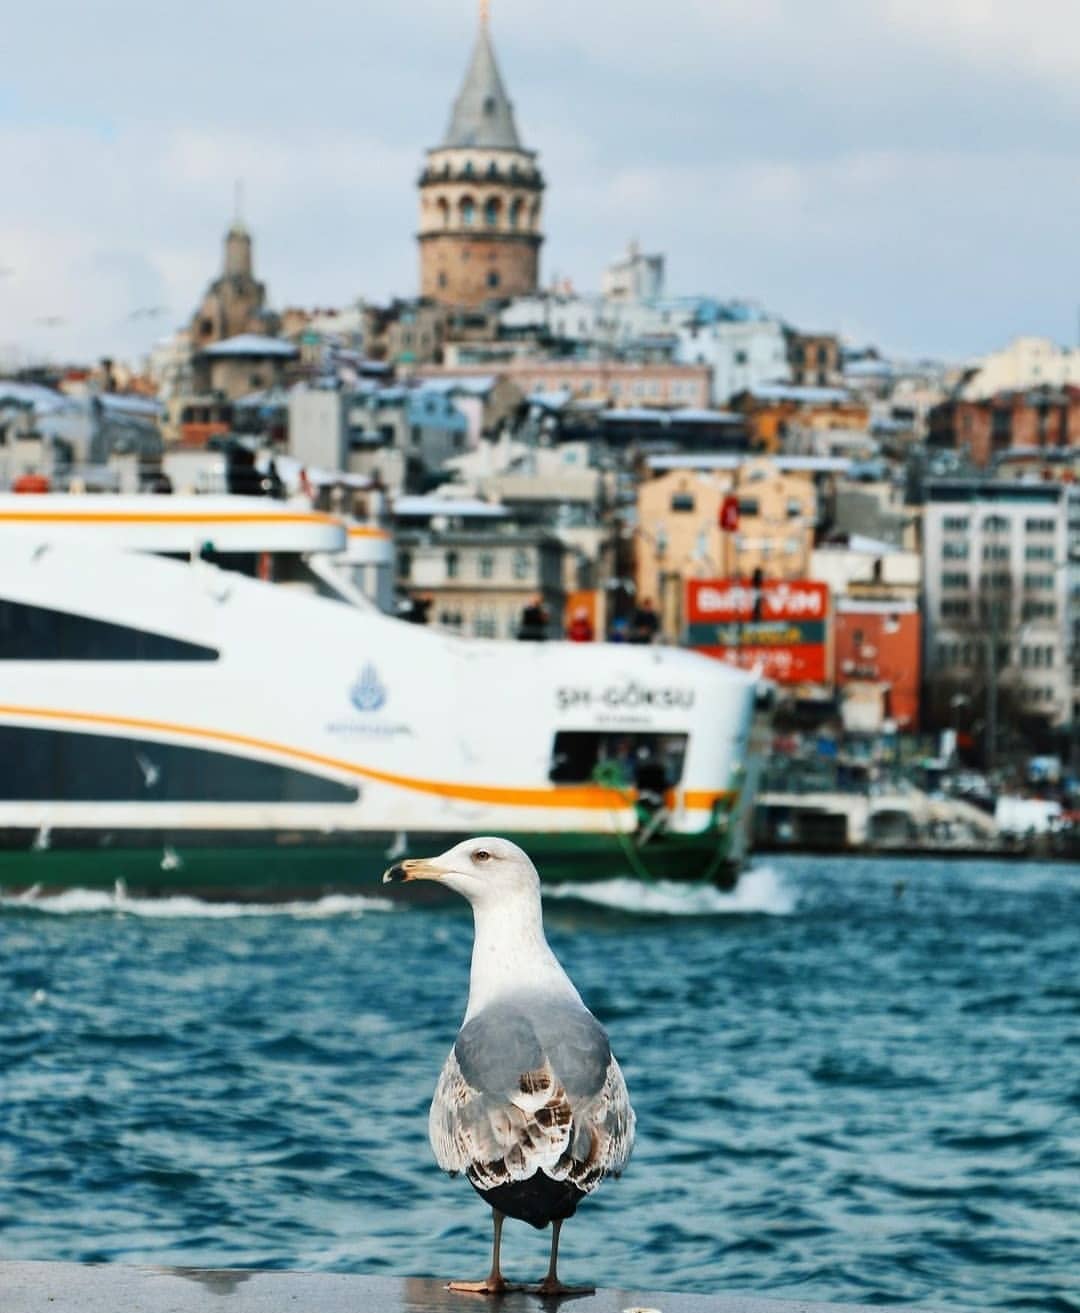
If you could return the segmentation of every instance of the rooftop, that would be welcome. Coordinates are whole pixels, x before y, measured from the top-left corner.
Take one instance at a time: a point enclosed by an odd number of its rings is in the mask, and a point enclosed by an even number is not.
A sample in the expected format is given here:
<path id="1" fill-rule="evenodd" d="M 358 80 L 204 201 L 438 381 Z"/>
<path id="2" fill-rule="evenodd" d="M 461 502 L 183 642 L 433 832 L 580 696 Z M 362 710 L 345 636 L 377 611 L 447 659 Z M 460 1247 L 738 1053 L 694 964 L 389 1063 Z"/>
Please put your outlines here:
<path id="1" fill-rule="evenodd" d="M 393 512 L 396 518 L 428 518 L 438 516 L 481 519 L 505 518 L 508 513 L 503 507 L 475 499 L 456 499 L 417 495 L 399 497 L 394 501 Z"/>
<path id="2" fill-rule="evenodd" d="M 299 353 L 295 346 L 279 339 L 257 334 L 241 334 L 214 344 L 201 351 L 202 356 L 216 358 L 241 357 L 278 357 L 284 359 L 294 359 Z"/>
<path id="3" fill-rule="evenodd" d="M 842 404 L 852 400 L 851 395 L 847 390 L 842 388 L 780 384 L 764 384 L 749 389 L 749 395 L 757 401 L 792 402 L 799 404 L 812 405 Z"/>

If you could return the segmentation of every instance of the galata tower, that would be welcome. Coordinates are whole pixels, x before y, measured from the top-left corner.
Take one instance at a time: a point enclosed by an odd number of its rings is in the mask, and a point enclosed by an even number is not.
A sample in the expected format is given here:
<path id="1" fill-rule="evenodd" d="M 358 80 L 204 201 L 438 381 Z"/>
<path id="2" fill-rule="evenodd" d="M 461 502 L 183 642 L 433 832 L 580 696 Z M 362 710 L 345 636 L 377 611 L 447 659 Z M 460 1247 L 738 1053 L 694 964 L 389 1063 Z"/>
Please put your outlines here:
<path id="1" fill-rule="evenodd" d="M 538 286 L 543 181 L 534 152 L 522 147 L 511 104 L 499 71 L 490 33 L 488 0 L 481 0 L 479 29 L 468 70 L 442 142 L 427 153 L 426 165 L 420 180 L 420 247 L 421 297 L 446 305 L 465 308 L 535 292 Z"/>

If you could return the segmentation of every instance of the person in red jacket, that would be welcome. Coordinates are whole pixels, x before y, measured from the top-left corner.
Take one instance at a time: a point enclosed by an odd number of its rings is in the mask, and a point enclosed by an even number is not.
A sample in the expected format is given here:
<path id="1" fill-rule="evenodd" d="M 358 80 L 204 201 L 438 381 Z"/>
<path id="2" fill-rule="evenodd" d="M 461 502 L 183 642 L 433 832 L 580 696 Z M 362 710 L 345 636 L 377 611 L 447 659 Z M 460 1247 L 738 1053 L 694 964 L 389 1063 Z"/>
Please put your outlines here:
<path id="1" fill-rule="evenodd" d="M 567 639 L 572 642 L 592 642 L 595 636 L 593 626 L 589 618 L 588 611 L 584 608 L 578 608 L 573 614 L 572 618 L 567 630 Z"/>

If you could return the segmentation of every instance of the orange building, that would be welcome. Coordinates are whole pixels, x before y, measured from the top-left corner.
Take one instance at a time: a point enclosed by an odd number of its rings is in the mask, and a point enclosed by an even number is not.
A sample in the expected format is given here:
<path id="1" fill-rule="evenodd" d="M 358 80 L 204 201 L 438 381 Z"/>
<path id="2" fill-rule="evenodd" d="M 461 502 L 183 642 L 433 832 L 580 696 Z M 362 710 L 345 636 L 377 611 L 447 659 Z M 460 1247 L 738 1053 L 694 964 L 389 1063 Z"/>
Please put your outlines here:
<path id="1" fill-rule="evenodd" d="M 759 451 L 776 454 L 786 449 L 785 439 L 790 431 L 825 432 L 839 430 L 861 432 L 869 428 L 869 405 L 844 389 L 829 387 L 807 387 L 782 384 L 768 384 L 737 394 L 731 402 L 731 409 L 747 417 L 752 447 Z"/>
<path id="2" fill-rule="evenodd" d="M 835 605 L 834 634 L 835 681 L 838 692 L 849 697 L 876 702 L 882 719 L 894 721 L 900 731 L 910 733 L 918 728 L 920 707 L 921 615 L 916 603 L 909 599 L 884 599 L 837 597 Z"/>

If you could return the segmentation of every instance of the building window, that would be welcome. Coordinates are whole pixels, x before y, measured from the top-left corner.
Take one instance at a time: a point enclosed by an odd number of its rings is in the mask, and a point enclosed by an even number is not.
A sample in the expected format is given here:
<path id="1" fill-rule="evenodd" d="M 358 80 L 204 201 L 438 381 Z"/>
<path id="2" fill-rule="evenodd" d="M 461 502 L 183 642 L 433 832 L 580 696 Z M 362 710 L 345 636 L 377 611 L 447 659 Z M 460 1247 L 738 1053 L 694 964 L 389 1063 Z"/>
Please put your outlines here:
<path id="1" fill-rule="evenodd" d="M 525 549 L 516 549 L 513 556 L 512 567 L 513 575 L 516 580 L 523 580 L 529 577 L 531 563 L 530 558 L 530 554 Z"/>
<path id="2" fill-rule="evenodd" d="M 473 632 L 476 637 L 493 639 L 497 637 L 497 622 L 494 614 L 487 611 L 480 611 L 473 618 Z"/>
<path id="3" fill-rule="evenodd" d="M 1025 550 L 1025 559 L 1031 561 L 1052 561 L 1054 557 L 1054 548 L 1051 546 L 1038 546 L 1028 545 Z"/>
<path id="4" fill-rule="evenodd" d="M 486 281 L 489 288 L 497 288 L 500 284 L 500 275 L 497 271 L 493 270 L 488 272 Z"/>
<path id="5" fill-rule="evenodd" d="M 1055 529 L 1055 520 L 1046 518 L 1028 518 L 1025 523 L 1025 528 L 1028 533 L 1053 533 Z"/>
<path id="6" fill-rule="evenodd" d="M 460 560 L 459 553 L 455 551 L 448 551 L 445 556 L 445 563 L 446 577 L 452 580 L 459 578 L 460 564 Z"/>
<path id="7" fill-rule="evenodd" d="M 479 559 L 479 576 L 483 579 L 492 579 L 494 576 L 495 559 L 493 554 L 485 552 L 480 554 Z"/>
<path id="8" fill-rule="evenodd" d="M 970 614 L 970 602 L 965 599 L 946 599 L 941 602 L 941 614 L 943 618 L 968 618 Z"/>
<path id="9" fill-rule="evenodd" d="M 443 626 L 447 628 L 458 630 L 462 629 L 462 615 L 460 611 L 454 610 L 442 610 L 439 615 L 439 623 Z"/>
<path id="10" fill-rule="evenodd" d="M 439 272 L 437 281 L 440 288 L 445 288 L 447 285 L 447 274 L 444 272 Z"/>
<path id="11" fill-rule="evenodd" d="M 970 585 L 970 576 L 965 572 L 947 572 L 942 575 L 942 584 L 944 588 L 949 588 L 968 589 Z"/>
<path id="12" fill-rule="evenodd" d="M 1000 544 L 988 544 L 983 546 L 983 551 L 982 555 L 984 560 L 1001 561 L 1009 559 L 1009 546 Z"/>
<path id="13" fill-rule="evenodd" d="M 411 577 L 412 571 L 412 556 L 411 552 L 405 551 L 400 551 L 397 558 L 398 566 L 398 576 L 403 580 L 407 580 Z"/>
<path id="14" fill-rule="evenodd" d="M 947 542 L 943 544 L 942 555 L 945 560 L 966 560 L 969 555 L 969 544 L 966 542 Z"/>
<path id="15" fill-rule="evenodd" d="M 693 512 L 695 508 L 695 500 L 693 494 L 686 492 L 677 492 L 672 495 L 671 502 L 671 511 L 680 513 Z"/>
<path id="16" fill-rule="evenodd" d="M 1009 520 L 1005 517 L 995 515 L 984 518 L 982 525 L 983 531 L 992 533 L 1005 532 L 1009 530 Z"/>
<path id="17" fill-rule="evenodd" d="M 954 517 L 946 516 L 943 520 L 943 527 L 946 532 L 966 532 L 969 528 L 969 519 L 966 517 Z"/>
<path id="18" fill-rule="evenodd" d="M 740 498 L 738 502 L 738 512 L 740 517 L 754 518 L 760 514 L 759 501 L 755 498 Z"/>

